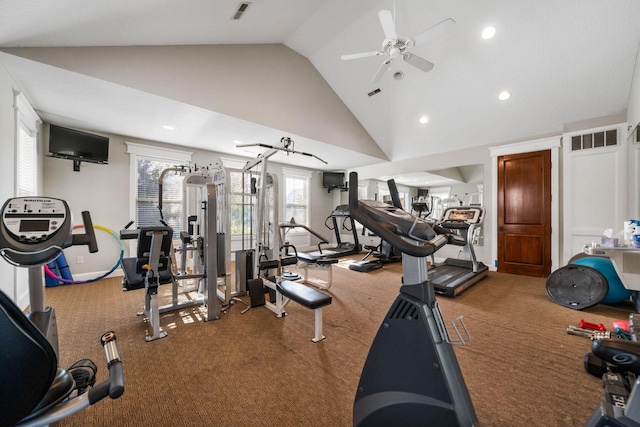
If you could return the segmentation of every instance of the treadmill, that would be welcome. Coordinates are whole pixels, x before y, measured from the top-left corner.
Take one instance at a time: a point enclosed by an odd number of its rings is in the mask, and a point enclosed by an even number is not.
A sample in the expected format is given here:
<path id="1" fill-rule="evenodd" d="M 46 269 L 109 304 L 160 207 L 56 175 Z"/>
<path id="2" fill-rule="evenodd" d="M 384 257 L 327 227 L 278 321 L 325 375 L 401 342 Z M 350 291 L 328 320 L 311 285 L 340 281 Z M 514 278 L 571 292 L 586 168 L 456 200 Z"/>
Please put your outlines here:
<path id="1" fill-rule="evenodd" d="M 485 215 L 485 209 L 477 206 L 462 206 L 446 208 L 437 225 L 451 232 L 455 237 L 448 243 L 464 247 L 460 259 L 448 258 L 441 264 L 433 267 L 429 270 L 429 276 L 434 286 L 435 292 L 439 294 L 452 297 L 457 295 L 488 275 L 488 267 L 483 263 L 477 261 L 473 245 L 473 239 L 474 231 L 482 225 Z"/>
<path id="2" fill-rule="evenodd" d="M 329 244 L 324 238 L 307 227 L 292 221 L 287 223 L 281 223 L 280 228 L 283 238 L 282 242 L 286 241 L 285 236 L 288 231 L 293 228 L 302 228 L 310 232 L 321 240 L 318 246 L 318 251 L 308 252 L 297 252 L 297 258 L 303 261 L 313 263 L 320 259 L 333 258 L 338 258 L 349 255 L 359 253 L 363 250 L 359 241 L 354 219 L 350 216 L 349 209 L 349 205 L 338 205 L 325 220 L 325 226 L 334 231 L 336 242 L 336 246 L 322 248 L 321 244 Z M 354 242 L 343 242 L 340 235 L 341 228 L 350 232 L 352 232 Z"/>

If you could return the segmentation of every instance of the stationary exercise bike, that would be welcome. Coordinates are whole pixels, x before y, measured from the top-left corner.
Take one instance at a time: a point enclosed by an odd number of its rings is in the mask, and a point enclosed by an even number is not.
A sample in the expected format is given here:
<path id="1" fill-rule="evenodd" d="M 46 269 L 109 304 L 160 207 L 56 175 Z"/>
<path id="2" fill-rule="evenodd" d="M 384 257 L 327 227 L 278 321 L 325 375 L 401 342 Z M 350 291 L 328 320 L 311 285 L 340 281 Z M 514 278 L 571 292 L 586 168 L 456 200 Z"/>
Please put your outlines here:
<path id="1" fill-rule="evenodd" d="M 403 267 L 403 284 L 397 297 L 384 320 L 375 338 L 364 366 L 356 394 L 353 411 L 354 426 L 387 426 L 394 425 L 409 426 L 430 424 L 436 426 L 470 426 L 476 424 L 477 418 L 436 299 L 433 285 L 428 281 L 427 258 L 455 237 L 447 234 L 437 234 L 428 222 L 397 207 L 382 202 L 357 199 L 357 173 L 351 173 L 349 185 L 349 204 L 351 215 L 365 227 L 371 230 L 402 253 Z"/>
<path id="2" fill-rule="evenodd" d="M 0 385 L 0 424 L 5 425 L 33 426 L 48 425 L 83 409 L 108 396 L 114 399 L 120 397 L 124 391 L 122 368 L 115 333 L 111 331 L 102 335 L 100 341 L 104 348 L 110 378 L 82 393 L 69 370 L 59 368 L 57 355 L 58 343 L 55 315 L 52 307 L 44 307 L 44 295 L 41 266 L 56 259 L 64 248 L 74 245 L 88 245 L 91 252 L 97 252 L 97 245 L 89 212 L 83 212 L 85 234 L 72 234 L 71 213 L 66 202 L 58 199 L 41 197 L 22 197 L 8 200 L 0 212 L 0 256 L 15 266 L 29 268 L 30 313 L 25 315 L 8 296 L 0 291 Z"/>
<path id="3" fill-rule="evenodd" d="M 354 401 L 353 414 L 353 426 L 474 426 L 477 422 L 477 417 L 453 350 L 452 343 L 437 303 L 433 286 L 429 280 L 426 259 L 451 239 L 443 228 L 431 227 L 426 221 L 399 208 L 399 202 L 393 205 L 369 200 L 357 200 L 357 173 L 350 173 L 349 200 L 351 216 L 402 252 L 403 264 L 403 282 L 399 294 L 385 317 L 373 342 L 363 369 Z M 591 350 L 604 361 L 636 374 L 637 378 L 624 409 L 603 401 L 584 425 L 591 427 L 640 427 L 640 342 L 610 340 L 596 340 Z M 458 340 L 468 340 L 468 332 L 459 334 Z"/>

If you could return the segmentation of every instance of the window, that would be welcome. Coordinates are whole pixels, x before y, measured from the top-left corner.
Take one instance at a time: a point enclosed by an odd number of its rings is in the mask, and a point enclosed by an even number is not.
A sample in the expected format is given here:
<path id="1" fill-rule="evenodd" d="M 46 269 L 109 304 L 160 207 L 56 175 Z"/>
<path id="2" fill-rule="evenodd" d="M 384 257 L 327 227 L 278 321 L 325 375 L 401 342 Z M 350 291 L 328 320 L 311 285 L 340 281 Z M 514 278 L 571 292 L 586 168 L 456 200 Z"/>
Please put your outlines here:
<path id="1" fill-rule="evenodd" d="M 138 227 L 154 226 L 161 225 L 161 218 L 174 230 L 174 235 L 178 235 L 181 230 L 181 219 L 182 207 L 181 192 L 182 178 L 179 174 L 170 172 L 165 175 L 162 181 L 162 218 L 159 209 L 159 198 L 160 176 L 164 170 L 174 167 L 175 163 L 151 158 L 137 157 L 137 170 L 136 215 L 135 220 Z"/>
<path id="2" fill-rule="evenodd" d="M 446 208 L 450 206 L 451 200 L 450 195 L 451 191 L 451 187 L 433 187 L 429 189 L 432 202 L 431 211 L 430 217 L 434 219 L 439 219 Z"/>
<path id="3" fill-rule="evenodd" d="M 608 146 L 613 146 L 617 145 L 617 128 L 579 135 L 574 135 L 571 139 L 571 151 L 583 150 Z"/>
<path id="4" fill-rule="evenodd" d="M 191 153 L 176 150 L 164 149 L 127 142 L 127 153 L 131 154 L 131 180 L 132 184 L 131 197 L 131 218 L 135 220 L 137 227 L 154 226 L 160 225 L 159 197 L 160 175 L 164 170 L 190 162 Z M 178 173 L 168 172 L 162 182 L 163 191 L 162 204 L 162 216 L 164 220 L 174 231 L 176 237 L 182 229 L 182 178 Z"/>
<path id="5" fill-rule="evenodd" d="M 284 188 L 285 201 L 284 206 L 284 219 L 289 222 L 292 218 L 296 223 L 309 226 L 309 182 L 311 178 L 311 173 L 305 171 L 301 171 L 289 169 L 283 169 L 283 174 L 285 183 Z"/>
<path id="6" fill-rule="evenodd" d="M 19 197 L 24 196 L 32 196 L 38 194 L 38 176 L 37 172 L 38 168 L 37 145 L 37 128 L 41 121 L 26 99 L 23 94 L 18 94 L 15 98 L 15 105 L 17 126 L 16 139 L 16 184 L 15 195 Z"/>
<path id="7" fill-rule="evenodd" d="M 256 197 L 250 193 L 251 183 L 251 172 L 245 173 L 243 182 L 243 173 L 238 170 L 230 170 L 230 192 L 231 226 L 231 235 L 240 237 L 244 234 L 245 238 L 250 236 L 252 232 L 251 226 L 253 210 L 256 203 Z"/>

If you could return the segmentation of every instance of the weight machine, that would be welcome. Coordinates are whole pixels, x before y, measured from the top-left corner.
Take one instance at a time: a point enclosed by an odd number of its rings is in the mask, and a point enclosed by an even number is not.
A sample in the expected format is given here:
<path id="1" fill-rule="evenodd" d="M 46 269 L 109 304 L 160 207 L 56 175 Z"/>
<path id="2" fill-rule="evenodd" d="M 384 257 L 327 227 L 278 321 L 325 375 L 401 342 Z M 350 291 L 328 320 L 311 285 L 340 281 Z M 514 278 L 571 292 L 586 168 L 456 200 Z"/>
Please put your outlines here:
<path id="1" fill-rule="evenodd" d="M 248 280 L 249 292 L 251 299 L 251 307 L 264 305 L 279 317 L 283 317 L 287 314 L 285 309 L 290 301 L 294 301 L 305 307 L 314 311 L 315 319 L 315 325 L 313 341 L 317 342 L 325 338 L 322 332 L 322 308 L 332 302 L 331 296 L 301 283 L 290 280 L 284 280 L 282 270 L 284 266 L 297 264 L 297 258 L 286 254 L 287 245 L 282 243 L 279 230 L 275 229 L 279 216 L 277 176 L 267 173 L 268 158 L 281 151 L 317 157 L 313 155 L 293 150 L 293 141 L 289 138 L 282 138 L 279 146 L 266 146 L 270 149 L 260 155 L 256 159 L 248 161 L 243 169 L 245 173 L 260 165 L 259 177 L 254 181 L 254 189 L 257 196 L 256 222 L 256 248 L 257 257 L 254 257 L 254 269 L 257 273 L 257 279 Z M 268 291 L 269 299 L 264 297 Z M 266 144 L 257 144 L 262 146 Z"/>
<path id="2" fill-rule="evenodd" d="M 159 178 L 159 200 L 158 205 L 162 226 L 146 227 L 136 230 L 121 230 L 121 239 L 138 239 L 137 257 L 123 260 L 124 279 L 123 290 L 146 288 L 144 311 L 137 314 L 146 316 L 151 324 L 152 334 L 146 337 L 147 342 L 165 337 L 166 331 L 160 331 L 159 314 L 199 305 L 205 308 L 202 312 L 205 321 L 219 320 L 224 303 L 225 309 L 236 296 L 228 285 L 230 244 L 227 240 L 229 224 L 228 218 L 221 212 L 228 212 L 228 193 L 223 189 L 228 183 L 228 175 L 219 160 L 208 167 L 203 168 L 179 166 L 163 170 Z M 175 248 L 171 229 L 163 219 L 163 180 L 168 173 L 177 173 L 183 176 L 182 187 L 182 229 L 179 236 L 180 246 Z M 166 283 L 172 283 L 171 302 L 163 306 L 158 305 L 158 286 Z M 179 300 L 179 285 L 182 284 L 182 294 L 197 290 L 198 297 Z M 174 253 L 180 253 L 181 261 L 179 267 Z"/>

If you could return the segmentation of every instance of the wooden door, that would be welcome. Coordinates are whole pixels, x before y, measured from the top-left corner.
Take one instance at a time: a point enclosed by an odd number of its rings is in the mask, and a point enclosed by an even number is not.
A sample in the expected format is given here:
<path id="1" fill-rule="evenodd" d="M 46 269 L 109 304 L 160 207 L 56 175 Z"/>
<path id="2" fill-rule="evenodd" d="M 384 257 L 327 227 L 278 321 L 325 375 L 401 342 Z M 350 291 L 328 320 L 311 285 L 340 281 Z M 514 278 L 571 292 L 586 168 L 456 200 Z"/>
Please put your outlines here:
<path id="1" fill-rule="evenodd" d="M 498 262 L 497 271 L 508 273 L 539 277 L 548 277 L 551 269 L 551 152 L 548 150 L 535 152 L 502 156 L 498 158 Z"/>

